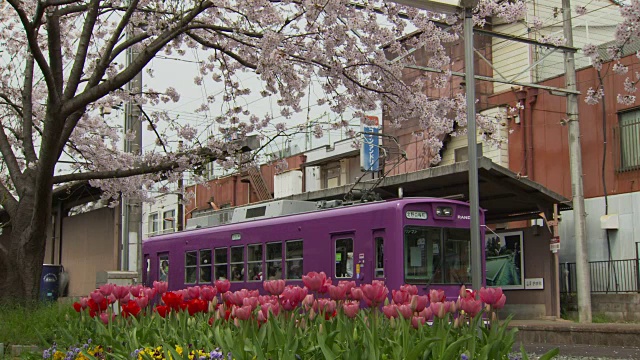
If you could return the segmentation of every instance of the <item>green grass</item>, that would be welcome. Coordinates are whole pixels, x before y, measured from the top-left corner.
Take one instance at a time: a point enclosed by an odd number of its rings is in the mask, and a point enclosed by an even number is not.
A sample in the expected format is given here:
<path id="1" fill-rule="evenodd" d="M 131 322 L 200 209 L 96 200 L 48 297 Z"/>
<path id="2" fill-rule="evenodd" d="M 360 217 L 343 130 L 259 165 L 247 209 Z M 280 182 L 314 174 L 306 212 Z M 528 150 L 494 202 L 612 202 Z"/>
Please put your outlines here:
<path id="1" fill-rule="evenodd" d="M 39 303 L 29 306 L 25 306 L 25 304 L 0 304 L 0 343 L 5 343 L 5 350 L 8 345 L 35 345 L 44 347 L 56 340 L 57 332 L 57 328 L 64 324 L 68 317 L 74 315 L 75 311 L 68 303 Z"/>

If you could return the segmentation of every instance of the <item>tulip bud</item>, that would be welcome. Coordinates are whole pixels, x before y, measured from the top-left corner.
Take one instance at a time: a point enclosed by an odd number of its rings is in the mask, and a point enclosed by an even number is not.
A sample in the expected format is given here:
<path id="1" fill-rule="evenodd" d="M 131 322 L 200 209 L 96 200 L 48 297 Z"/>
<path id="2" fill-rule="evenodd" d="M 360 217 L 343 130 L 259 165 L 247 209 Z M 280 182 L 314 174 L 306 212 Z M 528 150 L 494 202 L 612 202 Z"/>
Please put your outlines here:
<path id="1" fill-rule="evenodd" d="M 455 328 L 459 328 L 461 325 L 461 317 L 457 317 L 454 321 L 453 327 Z"/>

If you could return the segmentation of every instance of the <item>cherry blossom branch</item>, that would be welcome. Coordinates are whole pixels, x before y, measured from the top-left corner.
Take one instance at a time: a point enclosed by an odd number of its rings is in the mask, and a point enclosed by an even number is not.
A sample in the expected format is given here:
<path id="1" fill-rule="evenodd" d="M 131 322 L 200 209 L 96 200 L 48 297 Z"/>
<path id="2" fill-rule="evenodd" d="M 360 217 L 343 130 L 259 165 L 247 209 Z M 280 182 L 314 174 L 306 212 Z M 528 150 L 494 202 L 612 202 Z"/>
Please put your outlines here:
<path id="1" fill-rule="evenodd" d="M 39 46 L 37 39 L 37 32 L 36 30 L 39 26 L 35 18 L 33 25 L 30 23 L 26 13 L 20 6 L 22 2 L 19 0 L 6 0 L 14 9 L 18 15 L 26 34 L 29 46 L 29 50 L 34 57 L 49 89 L 55 89 L 55 83 L 53 74 Z M 57 94 L 53 93 L 48 95 L 57 103 L 58 99 L 54 98 Z"/>
<path id="2" fill-rule="evenodd" d="M 218 50 L 223 53 L 232 58 L 244 66 L 253 69 L 257 69 L 257 65 L 253 64 L 234 53 L 218 45 L 208 41 L 201 37 L 190 32 L 187 32 L 186 34 L 200 44 L 207 47 Z"/>
<path id="3" fill-rule="evenodd" d="M 15 111 L 17 115 L 21 117 L 23 116 L 22 109 L 21 107 L 14 103 L 12 99 L 9 98 L 6 94 L 2 93 L 0 93 L 0 99 L 2 99 L 6 102 L 0 104 L 4 104 L 9 106 L 10 107 Z"/>
<path id="4" fill-rule="evenodd" d="M 24 147 L 24 152 L 27 162 L 30 163 L 37 161 L 37 157 L 35 151 L 33 143 L 33 104 L 32 100 L 33 82 L 34 59 L 32 56 L 28 56 L 25 66 L 25 70 L 22 94 L 22 106 L 23 112 L 21 116 L 23 123 L 23 131 L 22 136 Z"/>
<path id="5" fill-rule="evenodd" d="M 69 99 L 74 95 L 78 87 L 81 77 L 83 73 L 89 47 L 91 43 L 91 38 L 98 16 L 100 1 L 98 0 L 93 0 L 89 6 L 83 26 L 82 32 L 79 38 L 79 41 L 75 57 L 67 82 L 66 88 L 63 94 L 63 99 Z"/>

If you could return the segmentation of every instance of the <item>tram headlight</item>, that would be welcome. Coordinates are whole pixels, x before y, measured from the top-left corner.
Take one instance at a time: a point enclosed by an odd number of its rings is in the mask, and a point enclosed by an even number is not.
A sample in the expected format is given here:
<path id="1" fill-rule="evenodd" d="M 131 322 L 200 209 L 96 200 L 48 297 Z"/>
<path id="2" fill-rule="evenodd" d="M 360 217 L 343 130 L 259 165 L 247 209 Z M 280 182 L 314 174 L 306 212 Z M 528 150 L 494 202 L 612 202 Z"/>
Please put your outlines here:
<path id="1" fill-rule="evenodd" d="M 452 216 L 453 212 L 452 208 L 450 207 L 437 207 L 436 210 L 436 215 L 442 217 L 448 217 Z"/>

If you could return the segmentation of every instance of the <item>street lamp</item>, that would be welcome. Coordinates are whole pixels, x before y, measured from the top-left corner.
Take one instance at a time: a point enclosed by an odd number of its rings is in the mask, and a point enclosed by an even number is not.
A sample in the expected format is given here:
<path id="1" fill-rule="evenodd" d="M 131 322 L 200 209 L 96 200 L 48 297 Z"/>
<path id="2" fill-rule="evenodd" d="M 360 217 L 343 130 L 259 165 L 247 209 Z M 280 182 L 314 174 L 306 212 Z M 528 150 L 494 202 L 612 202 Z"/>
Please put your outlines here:
<path id="1" fill-rule="evenodd" d="M 464 38 L 466 101 L 467 106 L 466 110 L 467 120 L 468 150 L 469 201 L 470 207 L 470 216 L 471 254 L 472 259 L 471 270 L 473 290 L 478 290 L 482 285 L 482 272 L 481 249 L 479 215 L 478 177 L 477 160 L 477 141 L 475 101 L 475 86 L 473 53 L 473 27 L 472 10 L 477 4 L 479 0 L 394 0 L 396 3 L 439 13 L 453 13 L 461 9 L 465 11 L 464 24 Z"/>

